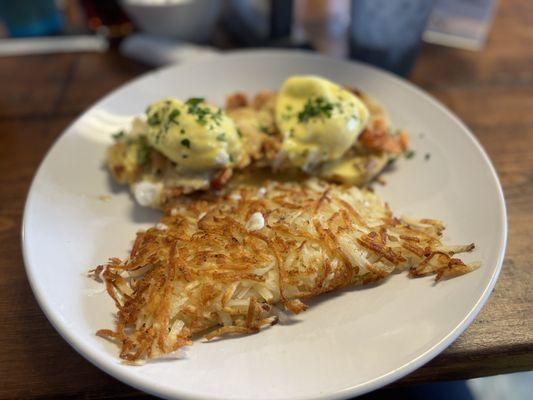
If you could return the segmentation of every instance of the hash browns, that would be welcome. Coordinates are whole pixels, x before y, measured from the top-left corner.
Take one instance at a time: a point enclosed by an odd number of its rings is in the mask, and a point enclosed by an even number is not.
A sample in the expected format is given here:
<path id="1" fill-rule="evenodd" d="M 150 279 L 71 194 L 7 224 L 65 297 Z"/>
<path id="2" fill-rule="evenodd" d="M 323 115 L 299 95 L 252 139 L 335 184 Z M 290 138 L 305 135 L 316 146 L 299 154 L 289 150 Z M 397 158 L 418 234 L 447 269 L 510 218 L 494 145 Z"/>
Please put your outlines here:
<path id="1" fill-rule="evenodd" d="M 174 208 L 167 210 L 157 226 L 138 233 L 130 254 L 125 260 L 114 258 L 92 270 L 94 277 L 101 277 L 118 310 L 116 329 L 101 329 L 97 334 L 117 342 L 121 349 L 120 356 L 125 362 L 138 363 L 174 352 L 192 343 L 191 336 L 200 332 L 208 340 L 224 335 L 254 333 L 278 321 L 278 305 L 291 314 L 306 310 L 304 299 L 350 285 L 359 285 L 382 280 L 394 272 L 407 270 L 412 277 L 435 274 L 437 280 L 470 272 L 480 264 L 465 264 L 453 255 L 473 250 L 474 245 L 444 246 L 440 240 L 444 227 L 441 221 L 395 217 L 385 202 L 369 191 L 311 180 L 298 183 L 267 182 L 264 187 L 240 186 L 222 197 L 210 199 L 185 198 Z"/>

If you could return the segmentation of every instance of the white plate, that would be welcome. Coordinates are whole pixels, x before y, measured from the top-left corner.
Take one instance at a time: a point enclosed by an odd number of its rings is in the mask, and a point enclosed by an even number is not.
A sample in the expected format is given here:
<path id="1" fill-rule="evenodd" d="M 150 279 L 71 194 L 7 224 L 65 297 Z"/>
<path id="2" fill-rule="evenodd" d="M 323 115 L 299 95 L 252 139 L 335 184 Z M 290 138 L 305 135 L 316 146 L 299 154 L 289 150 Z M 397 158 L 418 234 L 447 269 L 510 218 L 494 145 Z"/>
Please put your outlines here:
<path id="1" fill-rule="evenodd" d="M 351 397 L 380 387 L 402 377 L 424 364 L 444 349 L 472 322 L 491 292 L 501 267 L 506 241 L 506 219 L 504 199 L 495 171 L 483 150 L 465 126 L 440 104 L 408 83 L 372 67 L 306 53 L 281 51 L 250 51 L 233 53 L 206 61 L 175 66 L 150 73 L 120 88 L 96 104 L 69 127 L 51 149 L 38 171 L 29 194 L 24 215 L 23 247 L 28 276 L 37 299 L 46 315 L 63 337 L 88 360 L 115 377 L 142 390 L 164 397 L 186 399 L 330 399 Z M 463 258 L 468 261 L 481 260 L 482 268 L 470 274 L 434 285 L 433 278 L 410 279 L 404 274 L 396 275 L 377 287 L 347 290 L 341 293 L 324 296 L 298 317 L 299 323 L 267 329 L 259 334 L 204 343 L 199 341 L 186 351 L 186 359 L 158 361 L 139 367 L 122 365 L 117 358 L 117 347 L 94 335 L 96 329 L 113 327 L 114 306 L 105 293 L 97 293 L 100 286 L 86 277 L 85 271 L 112 256 L 125 256 L 136 231 L 157 221 L 159 212 L 138 208 L 124 189 L 113 184 L 102 166 L 105 148 L 111 141 L 109 133 L 125 122 L 113 115 L 127 116 L 143 112 L 147 104 L 165 96 L 204 96 L 221 104 L 227 94 L 240 90 L 252 93 L 265 88 L 276 89 L 289 74 L 320 74 L 341 83 L 355 85 L 373 95 L 386 106 L 395 125 L 409 129 L 416 155 L 412 160 L 399 160 L 396 171 L 386 176 L 387 186 L 377 188 L 397 213 L 442 219 L 448 223 L 445 240 L 451 244 L 475 242 L 478 249 Z"/>

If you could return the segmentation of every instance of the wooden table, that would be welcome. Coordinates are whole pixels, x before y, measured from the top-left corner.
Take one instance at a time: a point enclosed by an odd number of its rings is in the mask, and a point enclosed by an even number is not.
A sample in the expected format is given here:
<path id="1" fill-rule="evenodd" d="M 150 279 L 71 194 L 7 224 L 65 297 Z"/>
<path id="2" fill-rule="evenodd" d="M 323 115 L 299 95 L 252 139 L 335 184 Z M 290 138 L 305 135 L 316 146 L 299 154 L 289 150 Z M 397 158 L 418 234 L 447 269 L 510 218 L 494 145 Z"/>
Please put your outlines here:
<path id="1" fill-rule="evenodd" d="M 508 206 L 509 238 L 504 268 L 490 300 L 472 326 L 449 348 L 428 364 L 401 381 L 407 383 L 475 377 L 533 369 L 533 162 L 533 4 L 528 0 L 504 0 L 501 4 L 486 47 L 482 52 L 470 52 L 425 45 L 410 80 L 431 93 L 458 114 L 474 132 L 488 152 L 495 165 L 503 184 Z M 40 310 L 31 292 L 24 271 L 20 242 L 20 225 L 25 198 L 34 172 L 48 148 L 65 127 L 102 95 L 147 70 L 113 53 L 101 54 L 35 56 L 0 59 L 0 322 L 0 398 L 35 397 L 69 398 L 83 395 L 87 398 L 142 398 L 146 396 L 106 375 L 81 357 L 52 328 Z"/>

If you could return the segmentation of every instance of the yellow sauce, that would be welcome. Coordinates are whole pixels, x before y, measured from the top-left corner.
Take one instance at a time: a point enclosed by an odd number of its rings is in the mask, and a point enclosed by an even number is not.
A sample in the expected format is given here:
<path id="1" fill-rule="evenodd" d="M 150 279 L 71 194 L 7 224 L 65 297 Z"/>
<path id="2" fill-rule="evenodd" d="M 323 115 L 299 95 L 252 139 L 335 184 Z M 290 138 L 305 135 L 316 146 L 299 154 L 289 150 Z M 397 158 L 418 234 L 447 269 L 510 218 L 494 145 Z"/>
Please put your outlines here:
<path id="1" fill-rule="evenodd" d="M 358 185 L 363 183 L 366 177 L 366 168 L 362 165 L 352 158 L 344 158 L 326 163 L 320 168 L 319 175 L 322 177 L 333 181 Z"/>
<path id="2" fill-rule="evenodd" d="M 147 120 L 148 126 L 147 139 L 150 145 L 162 153 L 176 164 L 176 170 L 184 172 L 205 172 L 232 166 L 238 163 L 244 155 L 240 136 L 233 121 L 220 109 L 207 104 L 201 99 L 190 99 L 184 102 L 174 99 L 165 99 L 151 105 L 147 110 Z"/>
<path id="3" fill-rule="evenodd" d="M 288 160 L 294 166 L 309 170 L 322 162 L 340 159 L 354 143 L 364 128 L 369 118 L 369 111 L 358 97 L 332 82 L 317 76 L 293 76 L 285 81 L 277 97 L 276 110 L 276 123 L 283 137 L 281 156 Z"/>

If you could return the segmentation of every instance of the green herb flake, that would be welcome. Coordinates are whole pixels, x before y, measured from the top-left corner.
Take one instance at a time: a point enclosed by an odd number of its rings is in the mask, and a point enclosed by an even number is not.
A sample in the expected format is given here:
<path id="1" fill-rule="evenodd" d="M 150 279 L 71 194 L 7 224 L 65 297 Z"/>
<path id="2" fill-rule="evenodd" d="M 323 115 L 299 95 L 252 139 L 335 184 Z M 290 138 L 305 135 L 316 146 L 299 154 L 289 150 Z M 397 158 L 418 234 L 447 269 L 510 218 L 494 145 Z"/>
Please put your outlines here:
<path id="1" fill-rule="evenodd" d="M 405 158 L 408 159 L 412 159 L 415 155 L 416 153 L 412 150 L 407 150 L 405 153 Z"/>
<path id="2" fill-rule="evenodd" d="M 237 129 L 237 133 L 240 139 L 241 138 L 243 137 L 242 131 L 239 129 Z"/>
<path id="3" fill-rule="evenodd" d="M 430 153 L 426 153 L 424 157 L 424 158 L 427 162 L 431 157 L 431 154 Z"/>
<path id="4" fill-rule="evenodd" d="M 197 97 L 199 98 L 190 98 L 184 103 L 190 107 L 195 107 L 199 105 L 199 104 L 204 102 L 205 99 L 203 98 Z"/>
<path id="5" fill-rule="evenodd" d="M 223 110 L 219 109 L 213 114 L 213 118 L 216 124 L 219 125 L 221 124 L 222 118 L 223 116 L 222 111 Z"/>
<path id="6" fill-rule="evenodd" d="M 220 126 L 222 120 L 223 114 L 221 109 L 217 109 L 214 113 L 208 106 L 202 105 L 204 98 L 189 98 L 185 103 L 188 107 L 187 112 L 191 115 L 196 116 L 196 122 L 202 125 L 206 125 L 208 122 L 209 117 L 215 125 Z"/>
<path id="7" fill-rule="evenodd" d="M 114 140 L 118 140 L 124 137 L 125 135 L 125 131 L 123 130 L 121 130 L 117 132 L 111 135 Z"/>
<path id="8" fill-rule="evenodd" d="M 303 110 L 298 114 L 298 119 L 300 123 L 307 122 L 309 119 L 317 117 L 323 117 L 330 118 L 332 114 L 335 105 L 325 99 L 321 96 L 316 97 L 308 99 L 304 106 Z"/>
<path id="9" fill-rule="evenodd" d="M 234 158 L 233 155 L 229 154 L 229 160 L 232 164 L 234 162 Z"/>
<path id="10" fill-rule="evenodd" d="M 177 123 L 179 122 L 176 119 L 181 113 L 179 109 L 172 109 L 172 110 L 169 114 L 168 118 L 170 122 Z"/>
<path id="11" fill-rule="evenodd" d="M 155 141 L 158 145 L 164 132 L 161 128 L 157 133 L 156 136 L 156 137 Z"/>
<path id="12" fill-rule="evenodd" d="M 161 123 L 161 119 L 160 116 L 157 112 L 149 116 L 147 121 L 150 126 L 158 125 Z"/>
<path id="13" fill-rule="evenodd" d="M 144 165 L 149 161 L 150 157 L 151 150 L 149 146 L 144 137 L 141 137 L 141 138 L 138 143 L 139 145 L 137 153 L 137 160 L 140 165 Z"/>
<path id="14" fill-rule="evenodd" d="M 181 145 L 190 149 L 191 147 L 191 143 L 189 139 L 182 139 L 180 143 L 181 143 Z"/>
<path id="15" fill-rule="evenodd" d="M 183 128 L 180 129 L 180 134 L 185 134 L 185 129 Z"/>
<path id="16" fill-rule="evenodd" d="M 264 125 L 261 124 L 259 127 L 259 129 L 261 132 L 266 134 L 269 133 L 268 127 Z"/>
<path id="17" fill-rule="evenodd" d="M 188 113 L 195 116 L 197 121 L 201 125 L 205 125 L 207 122 L 206 117 L 211 113 L 208 107 L 203 107 L 200 105 L 203 100 L 202 98 L 195 98 L 189 99 L 186 103 L 188 106 Z"/>
<path id="18" fill-rule="evenodd" d="M 216 138 L 217 141 L 225 142 L 226 141 L 226 137 L 225 133 L 221 133 L 217 135 Z"/>

